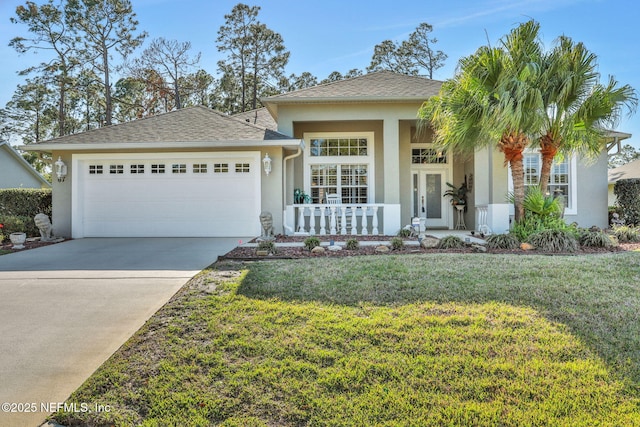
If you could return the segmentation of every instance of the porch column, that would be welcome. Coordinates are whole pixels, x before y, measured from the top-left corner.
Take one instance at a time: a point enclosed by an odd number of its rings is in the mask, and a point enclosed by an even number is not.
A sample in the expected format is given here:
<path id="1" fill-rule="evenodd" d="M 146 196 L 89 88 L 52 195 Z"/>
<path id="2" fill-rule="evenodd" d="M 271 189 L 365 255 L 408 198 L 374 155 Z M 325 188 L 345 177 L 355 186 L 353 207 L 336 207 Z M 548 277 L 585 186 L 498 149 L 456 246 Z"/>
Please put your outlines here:
<path id="1" fill-rule="evenodd" d="M 383 121 L 383 144 L 384 198 L 384 215 L 383 234 L 393 235 L 399 231 L 401 227 L 400 188 L 400 167 L 399 118 L 390 118 Z"/>

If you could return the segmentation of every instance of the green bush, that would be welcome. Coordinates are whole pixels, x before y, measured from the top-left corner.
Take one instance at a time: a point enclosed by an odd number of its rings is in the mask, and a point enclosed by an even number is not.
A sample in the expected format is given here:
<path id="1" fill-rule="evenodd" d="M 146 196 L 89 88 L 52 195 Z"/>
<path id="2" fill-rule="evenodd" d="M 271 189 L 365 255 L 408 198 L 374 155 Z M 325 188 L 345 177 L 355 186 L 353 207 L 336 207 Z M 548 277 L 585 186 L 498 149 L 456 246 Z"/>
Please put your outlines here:
<path id="1" fill-rule="evenodd" d="M 390 243 L 393 250 L 401 250 L 405 245 L 404 240 L 400 237 L 395 237 L 391 239 Z"/>
<path id="2" fill-rule="evenodd" d="M 32 219 L 37 213 L 43 213 L 51 217 L 52 211 L 52 194 L 50 189 L 37 189 L 13 188 L 11 189 L 0 189 L 0 217 L 11 216 L 28 217 Z"/>
<path id="3" fill-rule="evenodd" d="M 486 238 L 486 247 L 489 249 L 504 249 L 511 250 L 519 248 L 520 242 L 514 234 L 509 233 L 507 234 L 497 234 L 491 235 Z"/>
<path id="4" fill-rule="evenodd" d="M 438 247 L 440 249 L 455 249 L 464 247 L 464 242 L 459 237 L 455 236 L 447 236 L 439 240 Z"/>
<path id="5" fill-rule="evenodd" d="M 562 230 L 572 233 L 576 238 L 578 233 L 574 227 L 567 225 L 563 219 L 554 215 L 542 216 L 526 212 L 523 219 L 514 223 L 511 229 L 511 233 L 515 235 L 521 242 L 527 241 L 532 235 L 544 230 Z"/>
<path id="6" fill-rule="evenodd" d="M 314 247 L 320 246 L 320 242 L 319 238 L 312 236 L 313 237 L 309 237 L 304 240 L 304 246 L 307 250 L 311 251 Z"/>
<path id="7" fill-rule="evenodd" d="M 633 179 L 622 179 L 616 182 L 614 186 L 614 193 L 617 198 L 617 203 L 622 211 L 622 217 L 626 224 L 640 226 L 640 178 L 635 178 Z"/>
<path id="8" fill-rule="evenodd" d="M 7 237 L 12 233 L 18 232 L 22 232 L 26 233 L 28 237 L 36 237 L 40 235 L 39 231 L 32 217 L 22 216 L 4 216 L 0 215 L 0 224 L 3 224 L 3 234 Z"/>
<path id="9" fill-rule="evenodd" d="M 345 248 L 348 250 L 355 250 L 359 249 L 359 243 L 357 239 L 351 238 L 346 241 Z"/>
<path id="10" fill-rule="evenodd" d="M 640 242 L 640 229 L 628 226 L 623 226 L 613 227 L 613 232 L 618 241 L 622 243 L 633 242 Z"/>
<path id="11" fill-rule="evenodd" d="M 274 242 L 272 241 L 262 241 L 258 243 L 257 250 L 260 251 L 262 250 L 267 251 L 272 254 L 276 254 L 277 252 L 276 246 Z"/>
<path id="12" fill-rule="evenodd" d="M 569 230 L 555 229 L 549 229 L 540 231 L 530 236 L 528 242 L 541 251 L 550 252 L 575 252 L 578 248 L 578 242 L 575 236 Z"/>
<path id="13" fill-rule="evenodd" d="M 406 229 L 404 228 L 400 230 L 399 231 L 397 234 L 398 237 L 405 238 L 411 237 L 412 232 L 410 229 Z"/>
<path id="14" fill-rule="evenodd" d="M 611 236 L 605 232 L 601 231 L 595 231 L 585 230 L 580 234 L 579 242 L 581 246 L 594 247 L 608 248 L 614 246 L 614 242 Z"/>

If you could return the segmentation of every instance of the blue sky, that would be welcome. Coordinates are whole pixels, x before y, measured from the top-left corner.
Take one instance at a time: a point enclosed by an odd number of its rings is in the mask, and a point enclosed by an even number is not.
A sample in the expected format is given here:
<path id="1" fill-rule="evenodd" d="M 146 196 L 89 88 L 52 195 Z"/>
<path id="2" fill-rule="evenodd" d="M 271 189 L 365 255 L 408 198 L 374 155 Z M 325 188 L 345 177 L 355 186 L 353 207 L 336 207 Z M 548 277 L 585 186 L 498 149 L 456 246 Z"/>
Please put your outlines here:
<path id="1" fill-rule="evenodd" d="M 603 82 L 611 74 L 621 83 L 631 85 L 640 92 L 640 4 L 634 0 L 452 0 L 445 1 L 407 0 L 379 1 L 375 0 L 254 0 L 245 4 L 261 6 L 260 20 L 273 30 L 280 33 L 291 55 L 286 74 L 309 72 L 322 79 L 334 70 L 344 73 L 353 68 L 364 69 L 369 65 L 374 46 L 386 39 L 402 41 L 423 21 L 434 26 L 433 36 L 439 38 L 436 47 L 449 56 L 445 66 L 435 72 L 434 79 L 445 80 L 453 75 L 458 59 L 471 53 L 487 42 L 494 43 L 518 24 L 532 18 L 540 22 L 544 45 L 550 48 L 558 36 L 563 34 L 583 43 L 597 55 Z M 149 39 L 159 37 L 192 43 L 193 51 L 202 53 L 201 67 L 215 75 L 217 61 L 224 58 L 216 49 L 217 31 L 224 22 L 224 18 L 239 1 L 215 0 L 133 0 L 133 6 L 140 23 L 139 28 L 149 33 Z M 16 72 L 39 62 L 42 55 L 27 54 L 20 56 L 8 46 L 9 39 L 24 34 L 24 27 L 8 22 L 17 7 L 26 1 L 0 0 L 0 105 L 4 106 L 22 80 Z M 640 150 L 640 112 L 630 118 L 624 117 L 617 129 L 634 135 L 628 142 Z"/>

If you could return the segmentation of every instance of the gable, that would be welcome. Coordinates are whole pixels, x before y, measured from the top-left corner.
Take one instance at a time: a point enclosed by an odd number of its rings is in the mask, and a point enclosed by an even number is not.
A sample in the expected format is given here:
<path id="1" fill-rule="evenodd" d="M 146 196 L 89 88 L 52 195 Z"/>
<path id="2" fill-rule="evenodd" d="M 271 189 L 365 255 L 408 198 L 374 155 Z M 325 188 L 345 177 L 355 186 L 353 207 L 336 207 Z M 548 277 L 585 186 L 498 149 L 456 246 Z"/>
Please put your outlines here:
<path id="1" fill-rule="evenodd" d="M 43 178 L 29 163 L 6 142 L 0 142 L 0 188 L 46 188 L 50 187 L 50 183 Z"/>

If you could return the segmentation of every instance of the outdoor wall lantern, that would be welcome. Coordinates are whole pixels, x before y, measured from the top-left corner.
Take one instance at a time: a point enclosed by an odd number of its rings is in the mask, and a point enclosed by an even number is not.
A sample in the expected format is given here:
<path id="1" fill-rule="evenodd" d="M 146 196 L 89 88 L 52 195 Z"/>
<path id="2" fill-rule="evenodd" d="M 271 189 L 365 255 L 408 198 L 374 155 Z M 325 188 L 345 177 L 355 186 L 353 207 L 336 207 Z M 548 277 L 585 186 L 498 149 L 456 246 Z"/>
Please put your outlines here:
<path id="1" fill-rule="evenodd" d="M 66 165 L 62 160 L 60 156 L 57 161 L 55 163 L 55 171 L 57 178 L 58 182 L 64 182 L 65 179 L 67 175 L 67 167 Z"/>
<path id="2" fill-rule="evenodd" d="M 272 167 L 272 161 L 268 153 L 266 153 L 262 161 L 264 171 L 267 176 L 271 173 Z"/>

